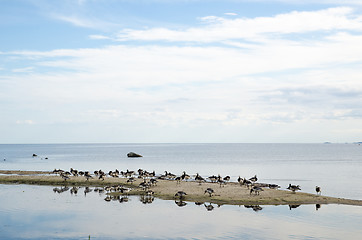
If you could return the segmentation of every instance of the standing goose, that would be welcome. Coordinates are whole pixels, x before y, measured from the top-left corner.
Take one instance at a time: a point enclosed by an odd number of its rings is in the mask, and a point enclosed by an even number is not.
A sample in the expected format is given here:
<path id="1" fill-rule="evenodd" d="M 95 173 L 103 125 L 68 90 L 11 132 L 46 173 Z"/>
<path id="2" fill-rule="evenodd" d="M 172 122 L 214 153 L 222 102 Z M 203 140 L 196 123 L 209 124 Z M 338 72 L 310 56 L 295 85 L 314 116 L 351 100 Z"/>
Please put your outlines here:
<path id="1" fill-rule="evenodd" d="M 293 191 L 294 194 L 296 192 L 294 191 L 301 190 L 300 186 L 298 185 L 292 185 L 290 183 L 287 189 Z"/>
<path id="2" fill-rule="evenodd" d="M 248 180 L 251 180 L 249 181 L 256 182 L 258 180 L 257 175 L 256 175 Z"/>
<path id="3" fill-rule="evenodd" d="M 211 196 L 214 192 L 215 191 L 211 188 L 207 188 L 204 193 L 204 194 L 207 193 L 208 193 L 210 197 L 211 197 Z"/>
<path id="4" fill-rule="evenodd" d="M 317 185 L 315 189 L 318 195 L 319 193 L 321 196 L 321 188 L 318 186 Z"/>

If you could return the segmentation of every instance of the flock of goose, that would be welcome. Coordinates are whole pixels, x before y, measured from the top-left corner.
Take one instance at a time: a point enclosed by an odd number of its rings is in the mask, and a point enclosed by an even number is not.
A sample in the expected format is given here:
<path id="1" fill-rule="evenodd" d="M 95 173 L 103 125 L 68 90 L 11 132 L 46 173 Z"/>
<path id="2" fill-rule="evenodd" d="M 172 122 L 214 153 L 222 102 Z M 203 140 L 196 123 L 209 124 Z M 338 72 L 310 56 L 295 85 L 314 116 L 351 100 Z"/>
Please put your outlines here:
<path id="1" fill-rule="evenodd" d="M 218 176 L 214 175 L 204 178 L 198 172 L 193 178 L 185 172 L 178 176 L 167 171 L 160 175 L 156 175 L 155 171 L 149 172 L 140 168 L 136 171 L 131 171 L 127 169 L 126 171 L 120 171 L 117 169 L 114 171 L 110 171 L 107 173 L 101 170 L 94 171 L 92 175 L 89 171 L 81 171 L 71 168 L 70 171 L 66 171 L 59 169 L 54 169 L 53 173 L 58 174 L 66 181 L 70 179 L 71 176 L 76 177 L 80 176 L 85 177 L 88 182 L 91 179 L 98 179 L 103 181 L 107 177 L 118 178 L 120 177 L 127 178 L 127 183 L 131 184 L 138 178 L 144 179 L 138 186 L 144 190 L 146 196 L 151 196 L 155 193 L 150 188 L 156 185 L 159 180 L 172 180 L 179 184 L 183 181 L 187 181 L 189 180 L 198 182 L 200 185 L 204 182 L 218 183 L 221 187 L 226 185 L 230 181 L 231 177 L 229 176 L 221 177 L 220 174 Z M 250 190 L 250 194 L 260 195 L 260 192 L 264 191 L 263 188 L 277 189 L 281 187 L 276 184 L 257 183 L 258 179 L 256 175 L 248 179 L 239 177 L 238 177 L 237 181 L 241 186 L 245 186 Z M 123 193 L 127 193 L 132 189 L 119 186 L 107 187 L 103 190 L 109 192 L 113 191 Z M 290 185 L 286 188 L 294 193 L 302 188 L 298 185 L 288 184 Z M 182 191 L 177 191 L 174 198 L 184 199 L 188 193 Z M 207 188 L 204 193 L 207 194 L 211 197 L 214 192 L 213 188 Z M 315 191 L 316 189 L 317 194 L 321 194 L 321 188 L 317 185 Z"/>

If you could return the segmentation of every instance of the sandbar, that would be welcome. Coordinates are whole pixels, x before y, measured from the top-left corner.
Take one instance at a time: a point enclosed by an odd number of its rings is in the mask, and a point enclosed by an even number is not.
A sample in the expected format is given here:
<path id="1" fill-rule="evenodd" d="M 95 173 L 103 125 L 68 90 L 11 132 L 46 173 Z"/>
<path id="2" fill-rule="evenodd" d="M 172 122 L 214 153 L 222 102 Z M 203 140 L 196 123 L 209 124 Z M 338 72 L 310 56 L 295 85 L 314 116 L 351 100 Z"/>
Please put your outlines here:
<path id="1" fill-rule="evenodd" d="M 181 200 L 192 202 L 208 202 L 221 205 L 225 204 L 232 205 L 287 205 L 310 204 L 338 204 L 362 206 L 362 200 L 357 200 L 333 197 L 302 192 L 292 192 L 287 190 L 263 188 L 259 195 L 250 192 L 246 186 L 242 186 L 236 182 L 230 182 L 222 186 L 216 183 L 206 182 L 200 184 L 194 181 L 183 181 L 179 183 L 173 180 L 158 180 L 157 184 L 149 188 L 154 192 L 153 196 L 162 199 L 169 200 L 180 199 L 174 195 L 179 191 L 183 191 L 188 194 Z M 68 180 L 64 181 L 60 176 L 48 171 L 28 171 L 6 170 L 0 170 L 0 183 L 5 184 L 29 184 L 57 186 L 95 186 L 93 187 L 121 185 L 132 188 L 128 195 L 141 195 L 146 193 L 138 186 L 144 179 L 136 177 L 134 183 L 127 183 L 127 178 L 121 177 L 106 177 L 103 181 L 95 178 L 87 180 L 83 177 L 79 176 L 78 177 L 72 176 Z M 208 188 L 214 189 L 214 194 L 211 196 L 204 191 Z M 113 195 L 124 194 L 115 192 L 117 193 L 109 193 Z"/>

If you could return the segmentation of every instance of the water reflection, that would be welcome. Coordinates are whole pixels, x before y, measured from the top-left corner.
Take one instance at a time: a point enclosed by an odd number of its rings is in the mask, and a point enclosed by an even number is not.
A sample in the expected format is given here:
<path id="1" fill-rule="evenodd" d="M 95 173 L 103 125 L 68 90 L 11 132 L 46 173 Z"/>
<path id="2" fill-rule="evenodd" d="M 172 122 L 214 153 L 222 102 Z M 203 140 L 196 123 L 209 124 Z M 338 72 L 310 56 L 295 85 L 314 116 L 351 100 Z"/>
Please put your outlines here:
<path id="1" fill-rule="evenodd" d="M 89 234 L 94 239 L 117 239 L 121 238 L 134 239 L 218 239 L 223 238 L 240 239 L 358 239 L 362 235 L 362 231 L 359 226 L 362 220 L 362 208 L 358 206 L 326 205 L 322 208 L 318 205 L 301 205 L 291 211 L 288 205 L 271 206 L 249 205 L 242 207 L 225 205 L 221 208 L 217 204 L 206 202 L 197 202 L 193 204 L 182 199 L 168 201 L 155 198 L 151 195 L 129 196 L 125 193 L 108 192 L 102 187 L 90 187 L 87 194 L 83 198 L 86 187 L 56 187 L 17 185 L 0 185 L 0 239 L 88 239 Z M 261 215 L 254 213 L 262 211 Z M 246 218 L 249 224 L 244 224 Z M 274 226 L 264 228 L 259 226 Z M 215 219 L 224 219 L 216 222 Z"/>
<path id="2" fill-rule="evenodd" d="M 97 193 L 101 196 L 106 195 L 104 198 L 104 201 L 109 202 L 114 201 L 118 201 L 121 203 L 128 202 L 130 199 L 128 194 L 131 189 L 124 187 L 121 185 L 116 185 L 114 186 L 96 187 L 92 188 L 88 186 L 84 187 L 77 186 L 70 188 L 67 186 L 57 187 L 53 188 L 53 192 L 60 194 L 69 191 L 71 195 L 77 195 L 79 190 L 82 188 L 84 188 L 84 196 L 86 197 L 89 193 L 93 192 Z M 155 193 L 151 190 L 146 190 L 144 193 L 138 196 L 140 202 L 144 204 L 150 204 L 154 202 L 155 198 L 153 195 Z M 185 207 L 188 203 L 184 200 L 185 195 L 178 192 L 175 196 L 177 199 L 173 202 L 179 207 Z M 204 202 L 194 202 L 195 205 L 200 206 L 204 206 L 207 211 L 213 211 L 215 207 L 220 208 L 223 204 L 212 204 L 211 201 L 208 205 Z M 245 208 L 251 209 L 256 212 L 263 210 L 263 208 L 259 205 L 244 205 Z M 300 204 L 290 204 L 284 206 L 288 206 L 289 210 L 295 209 L 300 207 Z M 321 204 L 315 204 L 315 210 L 317 211 L 321 208 Z"/>
<path id="3" fill-rule="evenodd" d="M 175 204 L 179 207 L 183 207 L 187 205 L 187 203 L 181 200 L 175 200 Z"/>
<path id="4" fill-rule="evenodd" d="M 256 212 L 261 211 L 263 208 L 259 205 L 244 205 L 245 208 L 249 208 Z"/>
<path id="5" fill-rule="evenodd" d="M 289 210 L 291 210 L 299 207 L 302 205 L 289 205 Z"/>

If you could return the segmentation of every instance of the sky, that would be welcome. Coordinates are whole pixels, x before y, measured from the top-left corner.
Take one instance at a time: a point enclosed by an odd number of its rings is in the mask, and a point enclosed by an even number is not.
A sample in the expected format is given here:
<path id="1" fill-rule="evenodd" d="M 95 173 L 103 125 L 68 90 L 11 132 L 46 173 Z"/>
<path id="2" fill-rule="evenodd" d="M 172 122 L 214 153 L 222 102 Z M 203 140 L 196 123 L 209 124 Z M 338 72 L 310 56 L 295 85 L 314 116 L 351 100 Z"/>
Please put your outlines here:
<path id="1" fill-rule="evenodd" d="M 0 143 L 218 143 L 283 143 L 356 142 L 362 140 L 362 0 L 356 0 L 219 0 L 0 0 Z"/>

